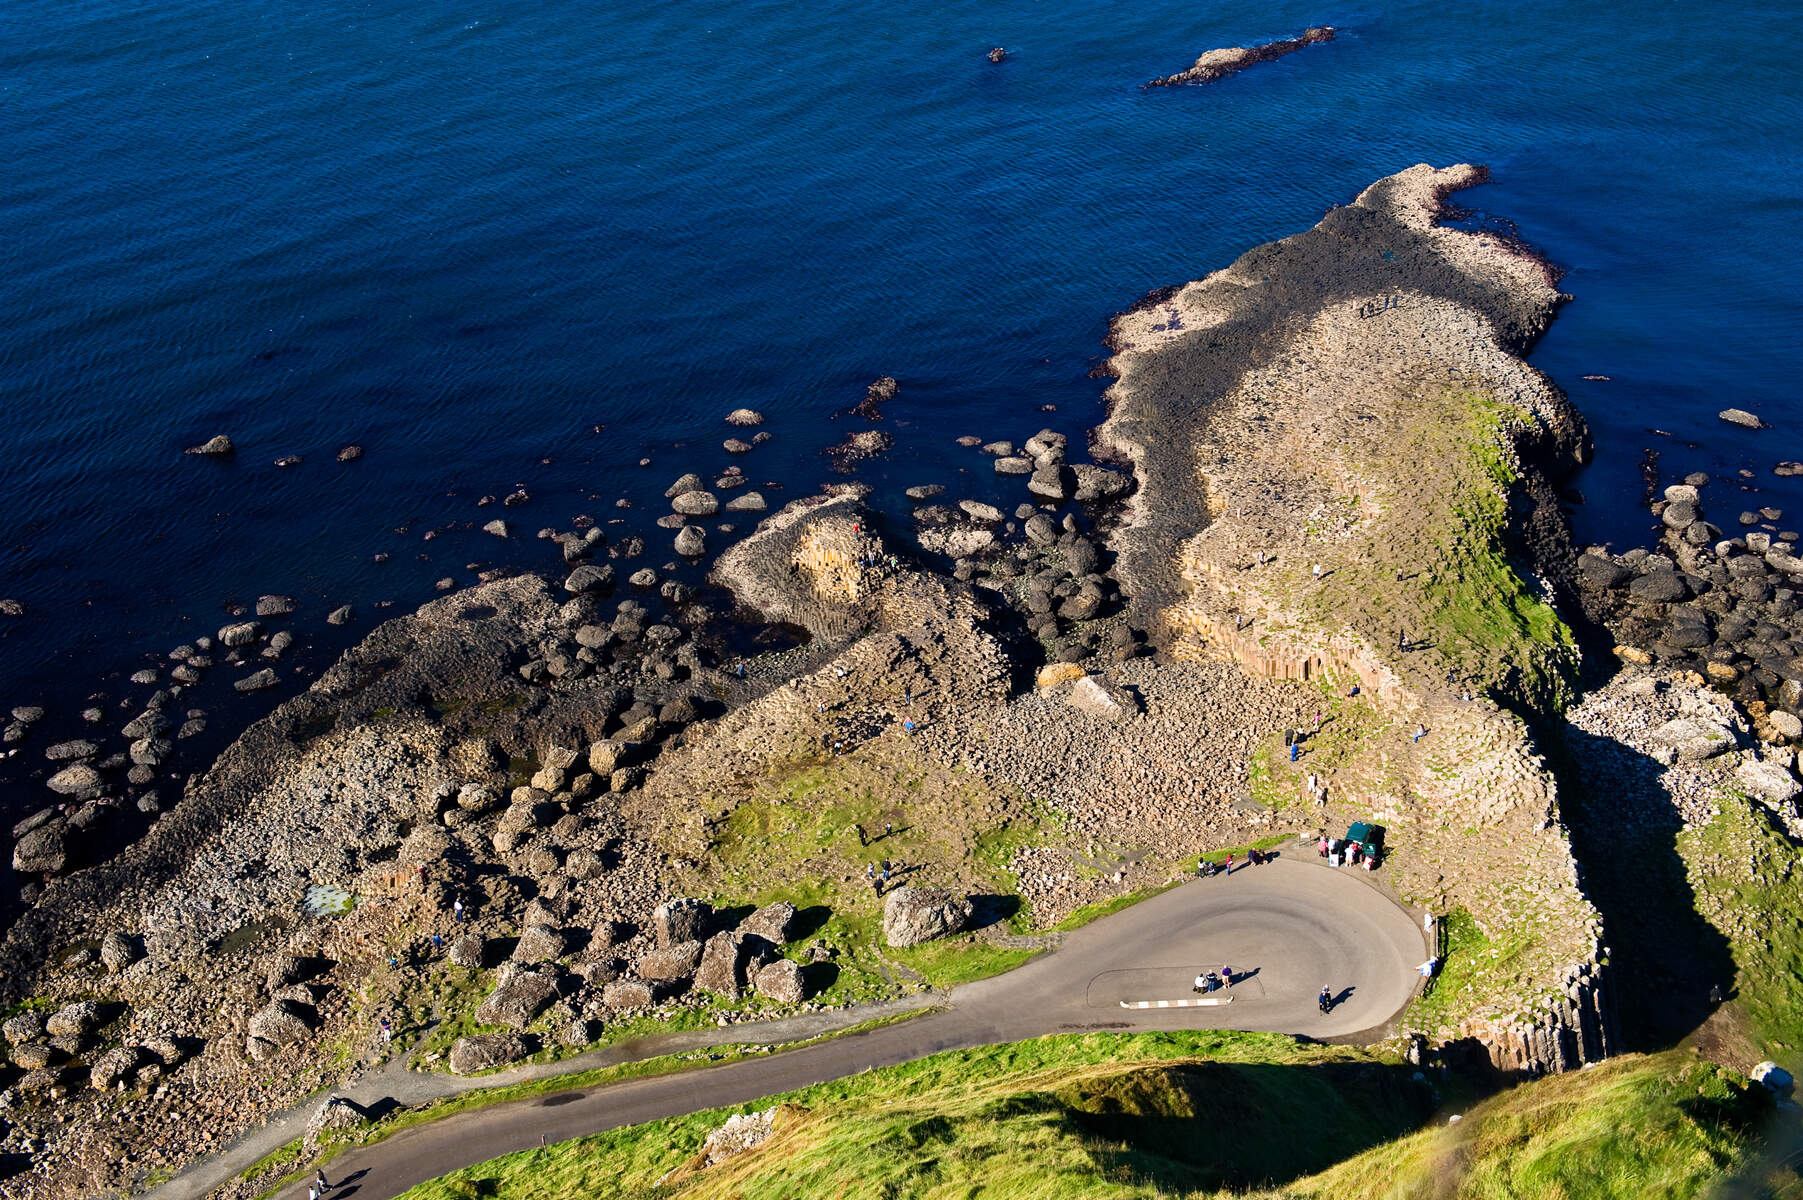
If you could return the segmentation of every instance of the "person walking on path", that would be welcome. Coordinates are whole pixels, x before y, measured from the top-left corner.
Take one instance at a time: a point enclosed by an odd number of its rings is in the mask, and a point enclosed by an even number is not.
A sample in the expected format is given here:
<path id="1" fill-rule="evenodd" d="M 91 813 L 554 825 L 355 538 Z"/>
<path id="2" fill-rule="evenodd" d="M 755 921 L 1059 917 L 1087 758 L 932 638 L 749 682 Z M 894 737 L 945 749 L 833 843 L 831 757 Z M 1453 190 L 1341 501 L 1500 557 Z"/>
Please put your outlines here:
<path id="1" fill-rule="evenodd" d="M 309 1186 L 308 1195 L 308 1200 L 320 1200 L 320 1194 L 319 1189 L 315 1186 Z"/>
<path id="2" fill-rule="evenodd" d="M 1225 871 L 1230 876 L 1234 869 L 1234 855 L 1230 852 L 1227 856 L 1225 864 Z"/>
<path id="3" fill-rule="evenodd" d="M 1330 1013 L 1333 1006 L 1333 1001 L 1331 992 L 1328 987 L 1324 986 L 1321 990 L 1318 999 L 1318 1006 L 1321 1013 L 1326 1014 Z"/>
<path id="4" fill-rule="evenodd" d="M 322 1169 L 316 1171 L 315 1185 L 322 1197 L 329 1190 L 330 1185 Z"/>

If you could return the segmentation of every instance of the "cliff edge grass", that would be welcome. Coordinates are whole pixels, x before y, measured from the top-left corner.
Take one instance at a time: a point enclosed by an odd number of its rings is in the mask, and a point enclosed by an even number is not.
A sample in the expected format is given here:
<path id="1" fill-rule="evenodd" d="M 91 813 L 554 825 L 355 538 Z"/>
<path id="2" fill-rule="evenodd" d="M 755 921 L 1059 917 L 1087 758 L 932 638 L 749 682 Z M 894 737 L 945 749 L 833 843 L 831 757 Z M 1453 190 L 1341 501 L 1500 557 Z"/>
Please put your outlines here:
<path id="1" fill-rule="evenodd" d="M 1304 1045 L 1270 1035 L 1210 1034 L 1058 1037 L 948 1054 L 761 1101 L 773 1130 L 760 1145 L 710 1162 L 703 1142 L 729 1115 L 720 1110 L 605 1133 L 491 1161 L 418 1186 L 406 1200 L 485 1196 L 511 1200 L 550 1193 L 591 1200 L 630 1196 L 710 1198 L 997 1195 L 1135 1200 L 1179 1196 L 1343 1197 L 1696 1196 L 1735 1172 L 1756 1168 L 1774 1108 L 1770 1096 L 1735 1073 L 1678 1053 L 1625 1057 L 1594 1069 L 1517 1086 L 1465 1110 L 1408 1067 L 1352 1049 Z"/>

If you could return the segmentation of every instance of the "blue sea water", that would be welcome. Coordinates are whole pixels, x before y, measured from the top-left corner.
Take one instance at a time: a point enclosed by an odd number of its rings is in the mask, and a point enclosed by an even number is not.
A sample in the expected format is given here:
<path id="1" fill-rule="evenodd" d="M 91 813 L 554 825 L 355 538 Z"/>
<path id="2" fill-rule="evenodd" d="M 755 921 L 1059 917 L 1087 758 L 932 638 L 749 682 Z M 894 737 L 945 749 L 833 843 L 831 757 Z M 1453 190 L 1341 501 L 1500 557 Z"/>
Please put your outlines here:
<path id="1" fill-rule="evenodd" d="M 0 593 L 28 605 L 25 618 L 0 618 L 0 703 L 131 702 L 123 672 L 222 621 L 225 606 L 271 591 L 296 594 L 307 619 L 340 602 L 408 608 L 484 564 L 552 565 L 534 530 L 587 514 L 665 545 L 663 488 L 680 472 L 737 463 L 797 495 L 829 476 L 821 452 L 853 423 L 833 420 L 884 372 L 903 383 L 886 423 L 899 445 L 859 475 L 886 492 L 930 479 L 1004 494 L 959 434 L 1020 438 L 1048 422 L 1076 435 L 1098 422 L 1103 381 L 1091 378 L 1110 313 L 1310 224 L 1375 178 L 1420 161 L 1489 163 L 1496 180 L 1461 201 L 1509 222 L 1564 269 L 1571 303 L 1532 359 L 1574 396 L 1597 434 L 1578 524 L 1586 538 L 1640 540 L 1640 452 L 1658 448 L 1666 472 L 1713 471 L 1712 515 L 1731 525 L 1742 467 L 1790 528 L 1803 524 L 1803 481 L 1773 478 L 1774 461 L 1802 456 L 1803 311 L 1797 6 L 1723 1 L 1648 6 L 1473 4 L 946 2 L 419 0 L 407 5 L 263 0 L 12 0 L 0 40 Z M 1141 90 L 1210 47 L 1270 40 L 1325 21 L 1343 36 L 1209 87 Z M 743 405 L 765 412 L 774 440 L 738 461 L 720 451 L 724 413 Z M 508 545 L 481 533 L 478 497 L 529 490 Z M 183 456 L 181 449 L 225 430 L 240 448 L 230 463 Z M 1754 434 L 1715 420 L 1728 403 L 1761 413 L 1774 428 Z M 334 459 L 350 441 L 368 448 L 359 463 Z"/>

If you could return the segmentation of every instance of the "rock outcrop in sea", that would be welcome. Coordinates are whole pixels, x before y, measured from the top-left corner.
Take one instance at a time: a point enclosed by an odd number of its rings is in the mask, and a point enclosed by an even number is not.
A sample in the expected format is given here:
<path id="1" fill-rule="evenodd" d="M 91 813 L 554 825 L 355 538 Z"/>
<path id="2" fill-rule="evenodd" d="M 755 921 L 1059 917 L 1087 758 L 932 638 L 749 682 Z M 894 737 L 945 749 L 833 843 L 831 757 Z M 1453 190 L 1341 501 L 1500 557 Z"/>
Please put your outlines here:
<path id="1" fill-rule="evenodd" d="M 1173 86 L 1213 82 L 1257 64 L 1273 60 L 1296 52 L 1308 46 L 1334 40 L 1337 30 L 1328 25 L 1308 28 L 1298 38 L 1278 40 L 1252 47 L 1234 47 L 1211 50 L 1201 55 L 1192 66 L 1184 71 L 1150 81 L 1146 87 Z"/>

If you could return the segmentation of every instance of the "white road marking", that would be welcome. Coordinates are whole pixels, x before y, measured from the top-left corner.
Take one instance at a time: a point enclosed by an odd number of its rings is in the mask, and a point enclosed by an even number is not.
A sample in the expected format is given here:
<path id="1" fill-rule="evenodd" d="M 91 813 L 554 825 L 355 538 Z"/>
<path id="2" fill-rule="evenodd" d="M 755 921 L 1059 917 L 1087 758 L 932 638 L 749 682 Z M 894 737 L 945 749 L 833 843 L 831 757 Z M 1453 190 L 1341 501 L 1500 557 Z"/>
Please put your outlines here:
<path id="1" fill-rule="evenodd" d="M 1120 1007 L 1130 1009 L 1203 1007 L 1221 1006 L 1233 1003 L 1233 996 L 1218 998 L 1203 998 L 1199 999 L 1119 1001 Z"/>

